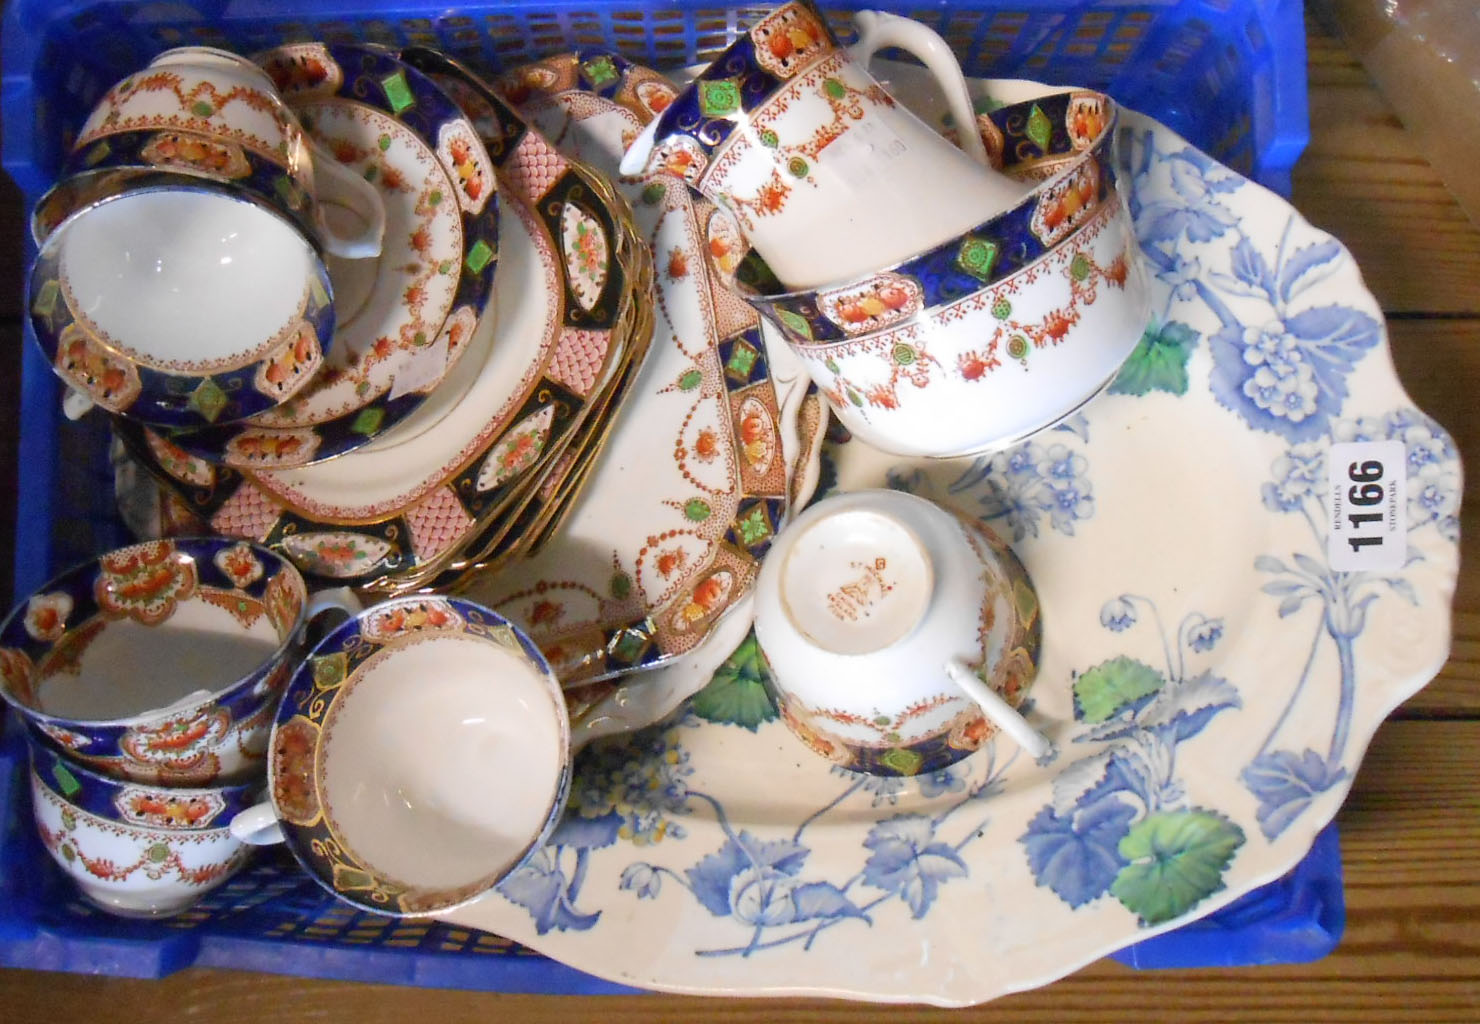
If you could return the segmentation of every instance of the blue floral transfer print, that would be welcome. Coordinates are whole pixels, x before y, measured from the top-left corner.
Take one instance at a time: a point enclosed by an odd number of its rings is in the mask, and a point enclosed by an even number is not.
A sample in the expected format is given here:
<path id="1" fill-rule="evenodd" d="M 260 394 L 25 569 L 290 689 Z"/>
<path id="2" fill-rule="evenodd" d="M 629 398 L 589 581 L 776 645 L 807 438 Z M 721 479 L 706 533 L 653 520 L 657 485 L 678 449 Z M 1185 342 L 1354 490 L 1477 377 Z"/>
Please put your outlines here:
<path id="1" fill-rule="evenodd" d="M 946 885 L 970 874 L 962 849 L 984 836 L 986 818 L 968 812 L 998 792 L 1016 752 L 1000 763 L 992 745 L 965 762 L 917 780 L 883 780 L 838 769 L 839 793 L 787 834 L 760 835 L 732 824 L 722 802 L 687 785 L 692 772 L 682 738 L 702 721 L 692 715 L 675 724 L 653 727 L 583 753 L 567 817 L 548 843 L 498 889 L 530 914 L 538 932 L 591 929 L 603 912 L 577 906 L 591 852 L 623 840 L 639 847 L 687 836 L 680 819 L 703 807 L 713 814 L 725 839 L 681 871 L 638 859 L 622 870 L 619 886 L 639 899 L 658 899 L 664 885 L 681 885 L 709 914 L 747 926 L 750 940 L 737 946 L 698 950 L 698 956 L 749 956 L 764 950 L 794 946 L 808 949 L 827 930 L 849 921 L 872 924 L 871 912 L 888 901 L 901 901 L 915 920 L 927 916 Z M 925 796 L 948 803 L 931 813 L 901 812 L 877 821 L 862 840 L 859 865 L 846 877 L 820 876 L 810 862 L 807 830 L 832 814 L 849 814 L 857 804 L 892 805 L 908 784 L 918 785 Z"/>
<path id="2" fill-rule="evenodd" d="M 1088 423 L 1084 414 L 1078 412 L 1036 440 L 1027 441 L 997 453 L 973 458 L 946 487 L 948 496 L 975 502 L 979 520 L 1010 530 L 1014 541 L 1037 537 L 1044 527 L 1073 537 L 1076 524 L 1094 516 L 1095 502 L 1088 457 L 1083 452 L 1088 439 Z M 919 465 L 903 464 L 888 471 L 887 486 L 936 500 L 947 496 L 935 493 L 936 487 Z"/>
<path id="3" fill-rule="evenodd" d="M 1320 794 L 1350 782 L 1352 769 L 1345 764 L 1358 677 L 1357 640 L 1365 629 L 1370 605 L 1389 593 L 1417 605 L 1418 594 L 1401 572 L 1335 571 L 1327 559 L 1326 498 L 1328 441 L 1296 443 L 1273 462 L 1270 479 L 1261 486 L 1261 503 L 1273 513 L 1302 516 L 1311 532 L 1313 553 L 1294 551 L 1286 557 L 1260 556 L 1254 567 L 1271 578 L 1262 587 L 1263 592 L 1279 600 L 1279 617 L 1293 616 L 1312 601 L 1323 609 L 1314 625 L 1310 651 L 1293 686 L 1289 702 L 1262 743 L 1259 752 L 1240 774 L 1244 785 L 1260 800 L 1256 817 L 1265 836 L 1273 840 L 1303 814 Z M 1331 428 L 1335 442 L 1401 440 L 1406 451 L 1407 527 L 1409 534 L 1432 527 L 1445 541 L 1457 542 L 1460 481 L 1458 457 L 1453 440 L 1428 417 L 1414 409 L 1398 409 L 1384 415 L 1338 421 Z M 1330 743 L 1326 750 L 1279 748 L 1276 743 L 1305 691 L 1318 648 L 1327 639 L 1335 647 L 1340 671 L 1340 688 Z M 1411 565 L 1424 557 L 1410 543 L 1408 560 Z"/>
<path id="4" fill-rule="evenodd" d="M 1188 146 L 1168 153 L 1157 149 L 1151 130 L 1122 136 L 1122 169 L 1132 184 L 1128 200 L 1142 252 L 1167 291 L 1167 302 L 1149 336 L 1161 344 L 1154 369 L 1165 378 L 1167 361 L 1196 345 L 1196 331 L 1172 318 L 1179 305 L 1199 302 L 1215 315 L 1221 326 L 1207 338 L 1213 359 L 1211 386 L 1215 398 L 1254 428 L 1300 442 L 1327 436 L 1348 394 L 1346 379 L 1362 356 L 1376 347 L 1381 334 L 1379 322 L 1365 312 L 1340 304 L 1308 305 L 1302 301 L 1308 291 L 1351 259 L 1336 241 L 1309 228 L 1297 229 L 1299 218 L 1292 212 L 1272 253 L 1260 250 L 1227 200 L 1235 190 L 1257 187 Z M 1189 246 L 1216 242 L 1230 243 L 1212 264 L 1188 253 Z M 1299 232 L 1320 238 L 1299 244 Z"/>
<path id="5" fill-rule="evenodd" d="M 1020 839 L 1035 880 L 1074 909 L 1111 895 L 1149 927 L 1180 916 L 1223 887 L 1222 876 L 1245 837 L 1241 828 L 1220 812 L 1190 805 L 1177 770 L 1178 746 L 1199 733 L 1221 711 L 1242 706 L 1235 687 L 1209 670 L 1193 671 L 1189 658 L 1211 651 L 1222 637 L 1223 620 L 1195 613 L 1186 616 L 1169 636 L 1154 600 L 1125 593 L 1105 603 L 1100 614 L 1101 625 L 1117 634 L 1135 628 L 1148 616 L 1160 635 L 1167 665 L 1164 671 L 1127 656 L 1114 657 L 1075 675 L 1073 687 L 1074 718 L 1083 725 L 1073 741 L 1107 744 L 1098 752 L 1071 762 L 1053 782 L 1053 799 L 1032 818 Z"/>

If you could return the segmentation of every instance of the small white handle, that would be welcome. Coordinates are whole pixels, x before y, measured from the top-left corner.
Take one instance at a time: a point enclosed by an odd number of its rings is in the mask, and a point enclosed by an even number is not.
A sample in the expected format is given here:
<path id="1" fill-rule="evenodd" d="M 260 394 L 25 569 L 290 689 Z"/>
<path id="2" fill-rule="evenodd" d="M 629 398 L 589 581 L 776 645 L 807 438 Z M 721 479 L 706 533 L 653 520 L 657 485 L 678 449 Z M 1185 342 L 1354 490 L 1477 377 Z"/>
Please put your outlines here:
<path id="1" fill-rule="evenodd" d="M 305 134 L 303 138 L 308 147 L 312 160 L 318 204 L 315 210 L 315 222 L 324 248 L 333 255 L 348 259 L 368 259 L 380 256 L 386 227 L 386 213 L 383 199 L 379 191 L 354 170 L 338 161 L 329 151 Z M 324 216 L 323 207 L 325 203 L 341 206 L 355 214 L 364 224 L 360 231 L 344 234 L 334 229 Z"/>
<path id="2" fill-rule="evenodd" d="M 979 705 L 988 718 L 1015 741 L 1035 760 L 1043 757 L 1053 749 L 1052 741 L 1028 724 L 1023 716 L 959 659 L 949 659 L 945 665 L 946 671 L 960 688 Z"/>
<path id="3" fill-rule="evenodd" d="M 859 40 L 848 49 L 852 57 L 865 67 L 879 49 L 893 46 L 907 50 L 921 60 L 940 85 L 957 128 L 963 150 L 979 164 L 990 169 L 990 161 L 980 135 L 964 75 L 949 45 L 939 34 L 920 22 L 883 11 L 864 10 L 854 13 L 854 23 L 859 33 Z"/>
<path id="4" fill-rule="evenodd" d="M 239 841 L 250 845 L 259 846 L 272 845 L 283 842 L 285 838 L 270 801 L 263 801 L 237 814 L 231 821 L 228 827 L 232 836 Z"/>

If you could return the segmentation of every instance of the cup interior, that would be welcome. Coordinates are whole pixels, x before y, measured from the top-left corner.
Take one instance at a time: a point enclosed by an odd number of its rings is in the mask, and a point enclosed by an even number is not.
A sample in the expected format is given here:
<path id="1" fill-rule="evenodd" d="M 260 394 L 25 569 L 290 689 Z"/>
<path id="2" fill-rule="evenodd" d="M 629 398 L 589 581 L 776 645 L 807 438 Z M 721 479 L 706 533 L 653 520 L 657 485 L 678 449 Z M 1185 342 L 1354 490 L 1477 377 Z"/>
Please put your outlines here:
<path id="1" fill-rule="evenodd" d="M 294 635 L 304 607 L 305 590 L 297 571 L 273 553 L 242 542 L 205 539 L 151 542 L 117 550 L 60 575 L 15 608 L 0 629 L 0 693 L 27 717 L 54 727 L 123 723 L 170 708 L 197 705 L 270 667 Z"/>
<path id="2" fill-rule="evenodd" d="M 217 189 L 180 187 L 127 192 L 78 216 L 60 230 L 55 241 L 59 283 L 73 312 L 105 345 L 139 365 L 170 372 L 204 373 L 251 363 L 281 345 L 309 302 L 309 284 L 317 278 L 317 258 L 308 243 L 288 222 L 252 202 Z"/>
<path id="3" fill-rule="evenodd" d="M 569 778 L 569 723 L 558 683 L 532 645 L 499 616 L 457 599 L 414 597 L 385 602 L 342 624 L 320 643 L 288 687 L 270 745 L 271 794 L 290 848 L 321 883 L 352 903 L 387 913 L 426 913 L 460 904 L 495 885 L 549 832 L 562 806 Z"/>

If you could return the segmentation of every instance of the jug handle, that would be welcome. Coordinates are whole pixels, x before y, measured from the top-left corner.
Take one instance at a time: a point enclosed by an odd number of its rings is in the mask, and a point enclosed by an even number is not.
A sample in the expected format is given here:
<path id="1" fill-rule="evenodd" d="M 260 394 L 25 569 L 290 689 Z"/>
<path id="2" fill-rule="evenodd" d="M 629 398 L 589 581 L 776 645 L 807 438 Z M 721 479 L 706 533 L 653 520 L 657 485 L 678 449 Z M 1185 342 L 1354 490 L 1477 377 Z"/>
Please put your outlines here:
<path id="1" fill-rule="evenodd" d="M 936 32 L 920 22 L 883 11 L 863 10 L 855 14 L 854 23 L 859 33 L 858 41 L 849 48 L 850 54 L 865 67 L 879 49 L 893 46 L 906 50 L 921 60 L 936 79 L 944 93 L 951 116 L 959 131 L 961 147 L 971 158 L 984 167 L 991 169 L 991 164 L 976 126 L 976 116 L 971 103 L 964 75 L 957 60 L 946 41 Z"/>

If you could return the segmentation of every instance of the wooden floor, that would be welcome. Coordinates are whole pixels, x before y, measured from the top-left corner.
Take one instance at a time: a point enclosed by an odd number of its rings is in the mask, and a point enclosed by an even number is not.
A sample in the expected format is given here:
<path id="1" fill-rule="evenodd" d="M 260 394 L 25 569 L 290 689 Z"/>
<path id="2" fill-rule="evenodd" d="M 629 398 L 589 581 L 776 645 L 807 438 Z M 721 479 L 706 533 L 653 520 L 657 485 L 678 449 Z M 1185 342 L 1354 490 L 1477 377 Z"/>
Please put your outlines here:
<path id="1" fill-rule="evenodd" d="M 1459 583 L 1453 655 L 1436 681 L 1397 711 L 1378 734 L 1340 819 L 1348 904 L 1347 934 L 1337 952 L 1312 965 L 1141 973 L 1102 961 L 1048 987 L 959 1012 L 798 1000 L 758 1001 L 666 997 L 542 998 L 333 983 L 239 972 L 194 970 L 151 982 L 0 970 L 0 1021 L 10 1024 L 99 1020 L 242 1022 L 325 1020 L 361 1022 L 559 1020 L 912 1022 L 930 1020 L 979 1021 L 1297 1022 L 1480 1022 L 1480 575 L 1472 572 Z M 1312 144 L 1295 172 L 1295 206 L 1349 245 L 1388 316 L 1394 357 L 1414 401 L 1454 433 L 1470 471 L 1463 526 L 1464 564 L 1480 561 L 1480 414 L 1480 231 L 1469 223 L 1346 48 L 1312 23 L 1309 50 Z M 0 331 L 7 371 L 0 374 L 0 414 L 15 378 L 18 300 L 13 284 L 0 291 Z M 0 205 L 0 231 L 15 239 L 18 212 L 12 192 Z M 0 260 L 0 282 L 19 282 L 17 246 L 9 244 Z"/>

